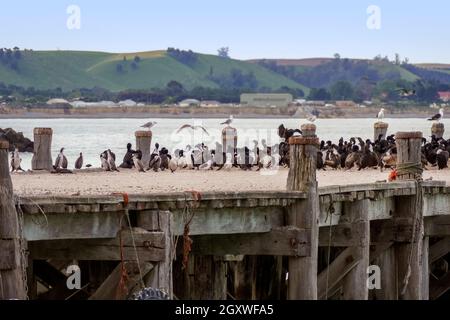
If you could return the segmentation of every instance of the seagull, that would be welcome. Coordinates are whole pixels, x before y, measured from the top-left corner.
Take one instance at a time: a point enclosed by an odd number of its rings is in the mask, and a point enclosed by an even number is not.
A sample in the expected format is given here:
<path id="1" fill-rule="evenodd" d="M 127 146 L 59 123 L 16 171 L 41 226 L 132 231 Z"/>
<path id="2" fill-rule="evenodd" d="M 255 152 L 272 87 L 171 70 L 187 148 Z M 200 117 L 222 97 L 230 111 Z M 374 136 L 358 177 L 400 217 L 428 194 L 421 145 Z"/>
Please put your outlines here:
<path id="1" fill-rule="evenodd" d="M 383 108 L 382 107 L 377 115 L 377 118 L 380 120 L 384 119 L 384 113 L 385 109 Z"/>
<path id="2" fill-rule="evenodd" d="M 209 134 L 206 129 L 202 126 L 198 125 L 194 125 L 186 124 L 182 126 L 177 130 L 176 134 L 177 133 L 178 134 L 180 132 L 184 129 L 189 128 L 193 129 L 191 130 L 202 129 L 208 136 Z"/>
<path id="3" fill-rule="evenodd" d="M 439 113 L 436 114 L 430 118 L 429 118 L 426 120 L 432 121 L 436 121 L 440 122 L 438 121 L 443 118 L 444 114 L 443 112 L 444 110 L 445 109 L 441 108 L 439 109 Z"/>
<path id="4" fill-rule="evenodd" d="M 148 122 L 140 127 L 144 128 L 148 128 L 149 130 L 158 123 L 154 121 L 149 121 L 151 122 Z"/>
<path id="5" fill-rule="evenodd" d="M 222 125 L 230 125 L 232 123 L 233 119 L 233 115 L 230 115 L 229 119 L 228 119 L 224 122 L 220 124 Z"/>
<path id="6" fill-rule="evenodd" d="M 307 117 L 307 119 L 308 121 L 313 123 L 317 118 L 315 115 L 311 115 Z"/>

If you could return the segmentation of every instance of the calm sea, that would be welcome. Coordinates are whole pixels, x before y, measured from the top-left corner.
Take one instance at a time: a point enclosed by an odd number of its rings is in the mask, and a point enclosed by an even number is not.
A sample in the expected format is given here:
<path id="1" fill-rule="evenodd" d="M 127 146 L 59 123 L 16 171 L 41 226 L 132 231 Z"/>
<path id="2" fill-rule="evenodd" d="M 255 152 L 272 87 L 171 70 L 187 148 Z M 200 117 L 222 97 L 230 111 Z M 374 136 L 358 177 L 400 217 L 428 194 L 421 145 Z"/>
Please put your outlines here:
<path id="1" fill-rule="evenodd" d="M 90 163 L 95 167 L 100 167 L 99 154 L 108 148 L 115 152 L 120 163 L 126 149 L 126 143 L 131 142 L 135 147 L 135 138 L 134 133 L 144 123 L 151 120 L 157 121 L 157 125 L 152 129 L 153 133 L 152 145 L 156 142 L 170 150 L 177 148 L 183 148 L 189 144 L 193 146 L 198 143 L 202 142 L 214 148 L 215 142 L 220 140 L 222 126 L 219 124 L 225 119 L 0 119 L 0 128 L 11 127 L 17 131 L 22 131 L 27 138 L 33 139 L 33 127 L 50 127 L 54 130 L 52 149 L 53 157 L 56 157 L 60 148 L 64 146 L 69 163 L 71 169 L 79 153 L 83 152 L 85 164 Z M 268 145 L 278 143 L 277 128 L 282 123 L 289 128 L 298 128 L 307 120 L 291 118 L 287 119 L 234 119 L 233 126 L 238 130 L 238 146 L 253 145 L 253 140 L 261 141 L 265 140 Z M 337 141 L 341 136 L 347 139 L 351 137 L 373 138 L 373 124 L 376 119 L 318 119 L 315 123 L 317 127 L 317 133 L 320 139 Z M 422 119 L 384 119 L 389 125 L 388 134 L 400 131 L 422 131 L 426 137 L 430 135 L 431 122 Z M 201 130 L 195 131 L 187 129 L 177 134 L 177 130 L 181 125 L 186 124 L 201 125 L 208 131 L 209 135 L 204 134 Z M 31 154 L 22 154 L 24 169 L 29 169 L 31 165 Z M 450 120 L 444 119 L 443 121 L 450 130 Z"/>

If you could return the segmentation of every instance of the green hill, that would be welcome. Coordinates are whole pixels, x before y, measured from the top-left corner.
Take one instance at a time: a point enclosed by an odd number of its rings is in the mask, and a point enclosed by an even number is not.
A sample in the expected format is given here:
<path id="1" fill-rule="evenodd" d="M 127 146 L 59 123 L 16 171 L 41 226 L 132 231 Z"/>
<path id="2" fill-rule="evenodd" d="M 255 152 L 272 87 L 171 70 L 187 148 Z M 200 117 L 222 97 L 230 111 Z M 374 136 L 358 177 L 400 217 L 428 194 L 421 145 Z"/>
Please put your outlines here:
<path id="1" fill-rule="evenodd" d="M 258 88 L 268 88 L 275 90 L 283 86 L 304 90 L 307 94 L 308 88 L 277 73 L 260 66 L 248 62 L 231 59 L 226 59 L 211 55 L 197 54 L 197 61 L 191 65 L 184 64 L 173 58 L 164 51 L 156 51 L 121 54 L 98 52 L 66 51 L 21 51 L 21 57 L 17 61 L 17 68 L 12 68 L 8 63 L 0 63 L 0 82 L 24 87 L 33 87 L 37 89 L 53 89 L 59 87 L 64 90 L 99 87 L 114 91 L 130 89 L 164 88 L 171 79 L 180 82 L 185 88 L 190 89 L 198 86 L 216 88 L 220 85 L 209 76 L 221 77 L 226 76 L 233 70 L 239 70 L 244 74 L 252 73 L 256 79 Z M 139 56 L 139 62 L 134 61 L 135 56 Z"/>

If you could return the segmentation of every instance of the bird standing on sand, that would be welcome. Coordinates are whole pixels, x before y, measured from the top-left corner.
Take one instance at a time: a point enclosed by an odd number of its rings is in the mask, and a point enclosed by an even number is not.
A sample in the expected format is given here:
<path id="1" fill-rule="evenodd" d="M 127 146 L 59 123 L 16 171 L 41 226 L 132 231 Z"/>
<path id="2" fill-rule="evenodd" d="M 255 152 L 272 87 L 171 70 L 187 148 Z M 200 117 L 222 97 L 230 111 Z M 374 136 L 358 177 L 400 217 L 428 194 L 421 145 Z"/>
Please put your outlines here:
<path id="1" fill-rule="evenodd" d="M 63 152 L 65 148 L 61 148 L 60 151 L 60 152 L 55 161 L 55 165 L 54 166 L 56 170 L 58 168 L 67 169 L 68 165 L 68 162 L 66 157 Z"/>
<path id="2" fill-rule="evenodd" d="M 114 156 L 110 149 L 108 149 L 107 152 L 107 160 L 109 167 L 111 171 L 119 171 L 116 166 L 115 161 L 115 154 Z"/>
<path id="3" fill-rule="evenodd" d="M 106 171 L 110 171 L 110 167 L 108 162 L 107 159 L 107 154 L 106 152 L 102 152 L 104 153 L 100 154 L 101 164 L 101 168 Z"/>
<path id="4" fill-rule="evenodd" d="M 384 118 L 384 113 L 385 109 L 383 108 L 381 108 L 377 115 L 377 119 L 379 120 L 383 120 Z"/>
<path id="5" fill-rule="evenodd" d="M 150 130 L 151 128 L 157 124 L 157 122 L 153 121 L 149 121 L 151 122 L 148 122 L 141 126 L 142 128 L 146 128 Z"/>
<path id="6" fill-rule="evenodd" d="M 184 129 L 189 128 L 193 130 L 200 129 L 202 129 L 208 136 L 209 134 L 206 129 L 202 126 L 198 125 L 194 125 L 186 124 L 182 126 L 177 130 L 176 134 L 177 133 L 178 134 L 180 132 Z"/>
<path id="7" fill-rule="evenodd" d="M 439 113 L 436 114 L 430 118 L 429 118 L 426 120 L 432 121 L 436 121 L 438 122 L 443 118 L 444 114 L 444 110 L 445 109 L 441 108 L 439 109 Z"/>
<path id="8" fill-rule="evenodd" d="M 233 121 L 233 115 L 230 115 L 229 119 L 228 119 L 224 122 L 221 123 L 221 125 L 230 125 Z"/>
<path id="9" fill-rule="evenodd" d="M 144 166 L 142 162 L 139 158 L 139 155 L 136 153 L 135 152 L 132 156 L 132 158 L 135 168 L 138 169 L 139 172 L 145 172 Z"/>
<path id="10" fill-rule="evenodd" d="M 20 170 L 24 172 L 26 171 L 22 169 L 20 165 L 22 160 L 21 159 L 19 153 L 19 149 L 17 148 L 14 149 L 16 150 L 12 153 L 11 164 L 12 171 L 10 172 L 16 172 Z"/>
<path id="11" fill-rule="evenodd" d="M 81 169 L 83 165 L 83 156 L 81 152 L 80 153 L 80 154 L 78 158 L 75 163 L 75 169 Z"/>
<path id="12" fill-rule="evenodd" d="M 172 173 L 177 170 L 178 166 L 178 160 L 174 155 L 170 160 L 168 166 Z"/>

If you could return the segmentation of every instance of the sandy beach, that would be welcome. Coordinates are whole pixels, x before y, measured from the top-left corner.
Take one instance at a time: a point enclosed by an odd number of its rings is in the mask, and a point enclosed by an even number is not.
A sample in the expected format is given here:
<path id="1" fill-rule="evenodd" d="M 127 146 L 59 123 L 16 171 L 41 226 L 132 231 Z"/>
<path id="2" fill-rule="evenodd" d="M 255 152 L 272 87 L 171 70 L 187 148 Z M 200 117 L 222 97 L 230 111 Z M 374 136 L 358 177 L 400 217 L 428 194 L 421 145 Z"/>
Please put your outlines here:
<path id="1" fill-rule="evenodd" d="M 106 195 L 116 192 L 125 192 L 131 194 L 141 194 L 150 193 L 195 191 L 242 191 L 285 190 L 288 169 L 281 169 L 277 171 L 244 171 L 237 169 L 230 171 L 204 171 L 184 170 L 176 171 L 173 175 L 170 171 L 138 173 L 134 170 L 122 169 L 122 172 L 81 171 L 71 174 L 29 173 L 12 173 L 12 179 L 15 193 L 22 196 L 31 195 Z M 343 185 L 369 183 L 387 179 L 389 171 L 380 172 L 379 170 L 371 169 L 355 171 L 331 170 L 317 172 L 319 187 L 334 185 Z M 431 178 L 435 181 L 445 181 L 450 185 L 450 169 L 440 170 L 431 168 L 423 173 L 424 180 Z"/>

